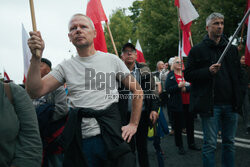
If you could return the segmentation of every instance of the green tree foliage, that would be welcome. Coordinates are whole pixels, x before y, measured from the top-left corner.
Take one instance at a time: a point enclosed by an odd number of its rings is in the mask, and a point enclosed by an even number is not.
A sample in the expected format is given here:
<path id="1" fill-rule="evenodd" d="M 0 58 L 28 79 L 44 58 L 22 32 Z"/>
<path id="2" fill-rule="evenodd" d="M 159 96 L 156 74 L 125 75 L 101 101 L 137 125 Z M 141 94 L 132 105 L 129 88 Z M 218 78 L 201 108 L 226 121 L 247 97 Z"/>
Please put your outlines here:
<path id="1" fill-rule="evenodd" d="M 133 2 L 132 6 L 128 8 L 129 10 L 129 11 L 133 14 L 129 16 L 133 24 L 133 29 L 132 31 L 133 35 L 131 39 L 133 43 L 134 41 L 134 44 L 137 40 L 139 36 L 138 31 L 138 25 L 140 22 L 140 16 L 139 18 L 142 8 L 142 1 L 139 1 L 137 0 Z"/>
<path id="2" fill-rule="evenodd" d="M 176 6 L 174 4 L 174 0 L 136 0 L 129 9 L 130 13 L 130 17 L 125 15 L 125 9 L 119 9 L 115 11 L 110 18 L 110 26 L 117 48 L 120 54 L 122 45 L 127 42 L 129 38 L 133 40 L 131 41 L 135 44 L 136 40 L 139 39 L 141 44 L 146 61 L 150 66 L 151 70 L 155 70 L 156 62 L 160 60 L 167 61 L 169 58 L 178 54 L 178 44 L 179 40 L 177 10 Z M 227 37 L 231 36 L 233 34 L 244 15 L 246 6 L 246 0 L 191 0 L 194 6 L 200 15 L 198 19 L 194 21 L 191 27 L 192 36 L 194 45 L 199 43 L 207 33 L 205 23 L 207 16 L 213 12 L 221 12 L 225 17 L 225 25 L 224 32 Z M 108 51 L 114 53 L 112 45 L 106 29 L 105 27 L 105 35 L 108 47 Z"/>
<path id="3" fill-rule="evenodd" d="M 121 54 L 121 50 L 123 45 L 128 42 L 129 38 L 133 37 L 132 36 L 132 23 L 130 17 L 126 16 L 125 13 L 125 9 L 116 9 L 118 10 L 114 11 L 110 18 L 109 25 L 110 29 L 112 33 L 113 38 L 116 45 L 117 50 L 119 55 Z M 108 52 L 113 53 L 115 53 L 113 47 L 108 31 L 106 25 L 105 26 L 105 37 L 107 45 Z"/>
<path id="4" fill-rule="evenodd" d="M 224 21 L 224 34 L 228 37 L 230 37 L 234 32 L 238 26 L 238 24 L 242 19 L 244 15 L 246 7 L 246 0 L 236 0 L 238 1 L 232 0 L 211 0 L 207 1 L 193 0 L 193 3 L 200 16 L 199 17 L 194 23 L 191 30 L 193 35 L 194 43 L 197 43 L 202 40 L 205 34 L 207 34 L 206 29 L 206 24 L 205 19 L 206 21 L 207 16 L 213 12 L 218 12 L 223 14 L 225 18 Z"/>
<path id="5" fill-rule="evenodd" d="M 176 56 L 178 51 L 178 29 L 177 14 L 177 10 L 174 4 L 174 0 L 144 0 L 142 4 L 142 9 L 140 17 L 140 22 L 138 30 L 145 58 L 150 65 L 151 69 L 155 69 L 156 62 L 160 60 L 166 61 L 169 57 Z"/>

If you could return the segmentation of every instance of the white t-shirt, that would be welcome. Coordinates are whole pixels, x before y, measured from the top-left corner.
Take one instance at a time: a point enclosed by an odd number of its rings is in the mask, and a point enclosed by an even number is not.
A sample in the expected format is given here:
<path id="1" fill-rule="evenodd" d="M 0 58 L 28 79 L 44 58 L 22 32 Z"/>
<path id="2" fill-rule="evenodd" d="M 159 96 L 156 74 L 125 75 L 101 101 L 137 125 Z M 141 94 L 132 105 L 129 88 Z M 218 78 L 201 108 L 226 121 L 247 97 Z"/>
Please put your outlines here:
<path id="1" fill-rule="evenodd" d="M 118 87 L 118 83 L 117 79 L 121 81 L 123 79 L 130 73 L 123 61 L 113 54 L 98 51 L 93 55 L 88 57 L 84 57 L 76 56 L 64 61 L 55 68 L 49 74 L 56 78 L 62 84 L 66 82 L 68 89 L 68 95 L 69 103 L 70 107 L 79 107 L 90 108 L 98 110 L 106 108 L 112 104 L 118 101 L 119 94 L 117 89 Z M 100 133 L 100 128 L 95 118 L 82 118 L 82 137 L 85 138 L 94 136 Z"/>

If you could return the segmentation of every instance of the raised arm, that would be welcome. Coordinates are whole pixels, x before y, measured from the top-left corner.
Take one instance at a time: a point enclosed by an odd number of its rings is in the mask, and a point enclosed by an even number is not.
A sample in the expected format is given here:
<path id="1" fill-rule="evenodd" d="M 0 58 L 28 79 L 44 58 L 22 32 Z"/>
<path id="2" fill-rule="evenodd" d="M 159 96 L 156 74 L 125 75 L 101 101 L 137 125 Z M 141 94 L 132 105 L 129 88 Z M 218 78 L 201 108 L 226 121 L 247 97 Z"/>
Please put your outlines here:
<path id="1" fill-rule="evenodd" d="M 133 93 L 132 106 L 132 111 L 130 121 L 128 125 L 122 127 L 122 136 L 125 141 L 130 142 L 131 139 L 134 134 L 136 133 L 137 129 L 140 119 L 142 109 L 143 99 L 143 92 L 140 85 L 132 75 L 128 75 L 127 77 L 122 80 L 122 82 L 125 86 L 127 88 Z"/>
<path id="2" fill-rule="evenodd" d="M 31 36 L 28 41 L 28 44 L 32 54 L 32 56 L 26 82 L 26 88 L 28 93 L 32 98 L 36 98 L 40 97 L 57 88 L 61 85 L 54 77 L 50 75 L 46 75 L 45 77 L 41 78 L 40 69 L 40 63 L 42 55 L 44 48 L 44 42 L 41 36 L 40 32 L 30 32 L 30 36 Z M 40 50 L 40 55 L 36 55 L 36 50 Z"/>

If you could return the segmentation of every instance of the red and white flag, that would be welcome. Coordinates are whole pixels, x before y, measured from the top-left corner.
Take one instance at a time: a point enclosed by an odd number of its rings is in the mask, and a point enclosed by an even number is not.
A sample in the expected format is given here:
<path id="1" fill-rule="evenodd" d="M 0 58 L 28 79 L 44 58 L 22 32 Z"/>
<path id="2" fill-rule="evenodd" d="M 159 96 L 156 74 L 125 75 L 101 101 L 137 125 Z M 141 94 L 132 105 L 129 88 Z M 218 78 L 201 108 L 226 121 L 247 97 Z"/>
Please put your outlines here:
<path id="1" fill-rule="evenodd" d="M 141 46 L 139 42 L 139 41 L 138 39 L 136 45 L 137 57 L 136 61 L 139 62 L 144 62 L 145 64 L 145 61 Z"/>
<path id="2" fill-rule="evenodd" d="M 5 70 L 4 68 L 4 81 L 9 81 L 10 79 L 6 71 Z"/>
<path id="3" fill-rule="evenodd" d="M 180 17 L 184 25 L 185 25 L 199 17 L 199 15 L 194 7 L 190 1 L 191 0 L 175 0 L 175 5 L 178 6 L 180 15 Z"/>
<path id="4" fill-rule="evenodd" d="M 246 23 L 248 28 L 247 31 L 246 48 L 245 46 L 245 61 L 246 65 L 250 66 L 250 16 L 249 16 L 247 21 Z M 247 12 L 250 8 L 250 0 L 248 0 L 247 3 L 247 10 L 246 10 Z"/>
<path id="5" fill-rule="evenodd" d="M 96 37 L 94 40 L 94 45 L 96 50 L 101 50 L 99 51 L 107 52 L 107 48 L 104 34 L 103 29 L 101 22 L 103 21 L 107 22 L 108 21 L 104 11 L 100 0 L 89 0 L 87 6 L 86 15 L 93 21 L 95 28 L 95 29 L 97 33 Z"/>
<path id="6" fill-rule="evenodd" d="M 185 25 L 181 22 L 183 21 L 180 21 L 182 32 L 182 42 L 181 53 L 180 53 L 182 57 L 187 57 L 189 53 L 190 49 L 191 51 L 190 37 L 191 31 L 190 29 L 192 22 L 189 23 Z"/>
<path id="7" fill-rule="evenodd" d="M 28 41 L 29 36 L 28 35 L 22 23 L 22 38 L 23 54 L 24 70 L 24 76 L 23 83 L 25 83 L 27 76 L 28 71 L 30 64 L 30 60 L 32 56 L 32 55 L 27 43 Z"/>
<path id="8" fill-rule="evenodd" d="M 182 40 L 180 44 L 179 42 L 179 57 L 187 57 L 191 48 L 190 39 L 191 32 L 190 28 L 193 20 L 194 20 L 199 17 L 199 15 L 190 1 L 191 0 L 175 0 L 175 5 L 179 8 L 180 20 L 180 27 L 182 31 Z"/>

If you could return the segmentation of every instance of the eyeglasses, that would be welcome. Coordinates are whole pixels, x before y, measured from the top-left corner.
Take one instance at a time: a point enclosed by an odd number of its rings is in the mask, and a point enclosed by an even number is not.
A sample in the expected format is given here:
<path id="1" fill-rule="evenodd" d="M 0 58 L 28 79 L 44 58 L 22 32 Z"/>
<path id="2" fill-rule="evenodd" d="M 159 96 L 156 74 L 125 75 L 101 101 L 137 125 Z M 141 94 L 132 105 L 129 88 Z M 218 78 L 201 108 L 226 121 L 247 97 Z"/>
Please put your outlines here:
<path id="1" fill-rule="evenodd" d="M 174 62 L 177 64 L 181 64 L 181 62 L 179 61 Z"/>
<path id="2" fill-rule="evenodd" d="M 131 53 L 135 53 L 137 51 L 135 50 L 124 50 L 123 53 L 126 54 Z"/>

